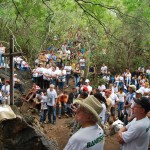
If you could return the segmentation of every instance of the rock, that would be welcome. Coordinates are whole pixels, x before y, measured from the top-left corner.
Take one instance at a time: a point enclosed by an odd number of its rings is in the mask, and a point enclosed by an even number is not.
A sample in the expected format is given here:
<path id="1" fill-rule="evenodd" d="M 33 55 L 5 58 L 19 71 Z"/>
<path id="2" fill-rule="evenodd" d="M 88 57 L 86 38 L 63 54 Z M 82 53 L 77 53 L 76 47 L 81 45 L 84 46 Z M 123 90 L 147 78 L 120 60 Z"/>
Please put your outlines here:
<path id="1" fill-rule="evenodd" d="M 43 133 L 27 123 L 22 117 L 17 117 L 17 118 L 10 120 L 6 120 L 1 122 L 0 125 L 0 149 L 3 150 L 56 150 L 57 148 L 57 142 L 53 140 L 49 140 Z"/>

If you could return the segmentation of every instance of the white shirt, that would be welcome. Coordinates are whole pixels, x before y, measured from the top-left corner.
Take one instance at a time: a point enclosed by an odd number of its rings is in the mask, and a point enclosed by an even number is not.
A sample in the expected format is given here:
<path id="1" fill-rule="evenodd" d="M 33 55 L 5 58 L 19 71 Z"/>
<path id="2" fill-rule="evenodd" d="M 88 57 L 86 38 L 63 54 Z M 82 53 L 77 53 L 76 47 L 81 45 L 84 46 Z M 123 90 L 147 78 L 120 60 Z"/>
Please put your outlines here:
<path id="1" fill-rule="evenodd" d="M 44 68 L 42 74 L 43 72 L 43 78 L 44 80 L 48 80 L 48 77 L 45 76 L 50 76 L 51 74 L 51 69 L 49 68 Z"/>
<path id="2" fill-rule="evenodd" d="M 51 92 L 49 88 L 48 87 L 47 92 L 48 100 L 47 105 L 50 106 L 54 106 L 54 104 L 56 104 L 57 93 L 55 89 L 54 88 Z"/>
<path id="3" fill-rule="evenodd" d="M 66 66 L 65 65 L 64 70 L 66 70 L 66 74 L 71 74 L 72 67 L 70 66 Z"/>
<path id="4" fill-rule="evenodd" d="M 106 86 L 105 85 L 101 85 L 101 87 L 99 84 L 98 88 L 101 92 L 102 91 L 106 89 Z"/>
<path id="5" fill-rule="evenodd" d="M 102 74 L 103 73 L 107 73 L 107 66 L 102 66 L 101 69 Z"/>
<path id="6" fill-rule="evenodd" d="M 10 92 L 10 85 L 7 85 L 5 89 L 5 85 L 3 85 L 1 91 L 5 92 L 3 93 L 5 94 L 9 94 Z"/>
<path id="7" fill-rule="evenodd" d="M 80 66 L 85 66 L 85 59 L 84 58 L 79 60 Z"/>
<path id="8" fill-rule="evenodd" d="M 104 124 L 105 120 L 106 109 L 106 105 L 103 103 L 101 103 L 103 109 L 102 110 L 100 114 L 99 115 L 101 119 L 102 119 L 101 124 Z"/>
<path id="9" fill-rule="evenodd" d="M 110 102 L 112 102 L 112 106 L 114 106 L 117 100 L 118 102 L 119 100 L 116 94 L 115 93 L 111 93 L 110 97 L 112 101 Z"/>
<path id="10" fill-rule="evenodd" d="M 89 88 L 88 89 L 89 95 L 92 91 L 92 86 L 89 85 L 85 87 Z"/>
<path id="11" fill-rule="evenodd" d="M 150 92 L 150 88 L 141 87 L 139 90 L 142 91 L 143 95 L 145 93 L 149 93 Z"/>
<path id="12" fill-rule="evenodd" d="M 124 102 L 125 98 L 124 100 L 125 95 L 124 91 L 123 93 L 118 92 L 117 94 L 118 98 L 119 103 L 120 102 Z"/>
<path id="13" fill-rule="evenodd" d="M 146 117 L 140 120 L 136 120 L 136 118 L 134 118 L 126 127 L 127 129 L 128 130 L 122 133 L 122 137 L 125 143 L 124 145 L 123 143 L 123 150 L 148 150 L 149 139 L 149 135 L 150 129 L 149 131 L 150 123 L 150 119 L 149 121 L 148 117 Z"/>
<path id="14" fill-rule="evenodd" d="M 39 67 L 35 70 L 38 72 L 38 77 L 42 76 L 43 74 L 44 67 L 43 69 L 43 67 Z"/>
<path id="15" fill-rule="evenodd" d="M 95 125 L 93 126 L 86 127 L 84 128 L 80 128 L 76 133 L 72 135 L 64 149 L 65 150 L 103 150 L 104 146 L 104 132 L 100 126 L 99 125 Z"/>
<path id="16" fill-rule="evenodd" d="M 48 97 L 43 95 L 42 98 L 41 102 L 43 106 L 44 111 L 46 109 L 48 109 L 47 104 Z"/>
<path id="17" fill-rule="evenodd" d="M 18 63 L 19 65 L 23 59 L 20 57 L 14 57 L 14 61 Z"/>
<path id="18" fill-rule="evenodd" d="M 150 74 L 150 69 L 147 69 L 146 72 L 149 76 Z"/>

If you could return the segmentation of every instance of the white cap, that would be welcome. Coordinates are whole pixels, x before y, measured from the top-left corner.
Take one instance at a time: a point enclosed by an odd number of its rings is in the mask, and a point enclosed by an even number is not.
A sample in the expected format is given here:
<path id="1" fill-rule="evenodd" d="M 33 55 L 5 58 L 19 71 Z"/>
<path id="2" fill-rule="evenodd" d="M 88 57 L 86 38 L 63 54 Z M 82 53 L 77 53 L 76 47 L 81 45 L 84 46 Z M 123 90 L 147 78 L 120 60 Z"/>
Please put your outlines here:
<path id="1" fill-rule="evenodd" d="M 86 79 L 85 82 L 90 82 L 90 80 L 88 79 Z"/>
<path id="2" fill-rule="evenodd" d="M 1 77 L 0 79 L 0 83 L 2 83 Z"/>
<path id="3" fill-rule="evenodd" d="M 14 74 L 14 76 L 17 76 L 17 74 Z"/>
<path id="4" fill-rule="evenodd" d="M 143 95 L 143 92 L 141 90 L 137 90 L 136 93 Z"/>

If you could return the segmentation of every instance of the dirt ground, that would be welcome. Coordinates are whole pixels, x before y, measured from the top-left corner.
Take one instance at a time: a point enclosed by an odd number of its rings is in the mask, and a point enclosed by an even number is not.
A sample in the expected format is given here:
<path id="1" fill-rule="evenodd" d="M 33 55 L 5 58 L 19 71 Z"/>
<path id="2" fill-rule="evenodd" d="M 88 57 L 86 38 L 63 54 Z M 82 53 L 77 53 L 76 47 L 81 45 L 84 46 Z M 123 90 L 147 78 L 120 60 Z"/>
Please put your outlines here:
<path id="1" fill-rule="evenodd" d="M 68 122 L 71 122 L 73 118 L 67 118 L 63 117 L 65 118 L 59 119 L 57 117 L 56 124 L 56 125 L 49 124 L 45 124 L 43 125 L 45 132 L 46 130 L 46 135 L 50 138 L 55 139 L 58 143 L 58 145 L 59 149 L 57 150 L 63 150 L 63 149 L 67 143 L 70 137 L 70 132 L 71 130 L 69 126 L 68 128 Z M 119 145 L 116 139 L 116 138 L 115 134 L 114 136 L 107 136 L 105 139 L 105 146 L 104 150 L 119 150 Z"/>

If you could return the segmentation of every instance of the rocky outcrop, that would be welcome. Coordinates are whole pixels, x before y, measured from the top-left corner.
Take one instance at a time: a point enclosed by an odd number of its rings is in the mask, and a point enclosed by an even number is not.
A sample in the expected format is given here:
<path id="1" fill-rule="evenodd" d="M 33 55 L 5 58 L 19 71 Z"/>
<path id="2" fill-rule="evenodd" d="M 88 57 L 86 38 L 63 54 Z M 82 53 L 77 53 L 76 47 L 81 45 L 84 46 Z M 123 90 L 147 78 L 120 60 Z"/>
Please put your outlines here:
<path id="1" fill-rule="evenodd" d="M 26 122 L 24 118 L 20 116 L 17 116 L 16 118 L 9 120 L 5 120 L 1 122 L 0 123 L 0 150 L 57 150 L 57 142 L 51 139 L 48 139 L 44 133 L 38 128 L 34 125 L 30 125 Z"/>

